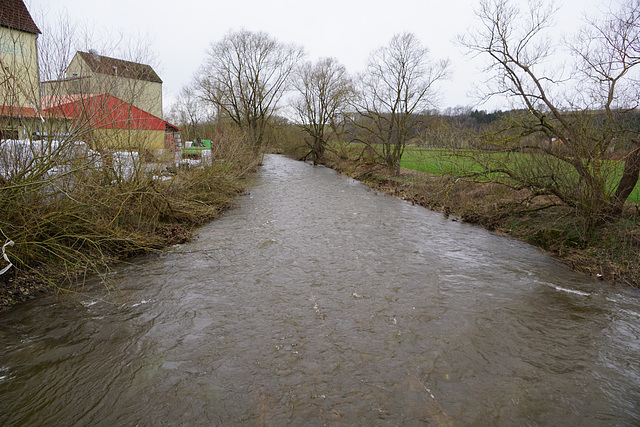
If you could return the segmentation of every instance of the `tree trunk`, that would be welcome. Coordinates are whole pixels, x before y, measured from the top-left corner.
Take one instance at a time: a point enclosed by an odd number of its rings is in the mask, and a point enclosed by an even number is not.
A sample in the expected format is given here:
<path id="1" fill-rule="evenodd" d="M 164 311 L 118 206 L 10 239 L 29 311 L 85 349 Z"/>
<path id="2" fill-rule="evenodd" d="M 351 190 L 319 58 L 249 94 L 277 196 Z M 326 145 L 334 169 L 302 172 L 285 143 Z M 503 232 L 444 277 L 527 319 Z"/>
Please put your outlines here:
<path id="1" fill-rule="evenodd" d="M 640 174 L 640 140 L 636 140 L 630 152 L 626 158 L 622 177 L 618 185 L 611 209 L 611 213 L 614 217 L 618 217 L 621 215 L 625 202 L 632 192 L 638 182 Z"/>
<path id="2" fill-rule="evenodd" d="M 318 165 L 320 160 L 322 157 L 324 153 L 324 143 L 322 138 L 318 136 L 315 136 L 314 139 L 312 146 L 313 146 L 312 152 L 313 150 L 313 163 L 314 165 Z"/>

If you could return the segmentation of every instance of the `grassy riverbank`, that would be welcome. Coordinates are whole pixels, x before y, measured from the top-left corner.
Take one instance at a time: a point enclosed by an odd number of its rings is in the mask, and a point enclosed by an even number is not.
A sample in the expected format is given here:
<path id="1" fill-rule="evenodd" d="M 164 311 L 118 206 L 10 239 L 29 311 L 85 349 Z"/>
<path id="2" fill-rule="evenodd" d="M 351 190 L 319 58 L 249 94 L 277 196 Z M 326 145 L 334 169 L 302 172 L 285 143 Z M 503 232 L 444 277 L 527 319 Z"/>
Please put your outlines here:
<path id="1" fill-rule="evenodd" d="M 614 283 L 640 287 L 640 226 L 639 187 L 633 194 L 620 220 L 606 225 L 584 233 L 573 212 L 550 198 L 541 196 L 531 199 L 528 190 L 515 191 L 495 183 L 481 183 L 466 181 L 446 174 L 446 168 L 451 166 L 432 156 L 428 158 L 418 150 L 405 154 L 401 176 L 393 176 L 376 163 L 363 160 L 361 147 L 358 151 L 343 145 L 325 155 L 324 164 L 365 183 L 371 187 L 430 209 L 439 211 L 455 220 L 460 220 L 480 225 L 490 230 L 509 235 L 539 247 L 553 255 L 576 271 Z M 298 150 L 285 150 L 294 158 L 305 154 Z"/>
<path id="2" fill-rule="evenodd" d="M 259 164 L 262 156 L 231 141 L 225 146 L 220 144 L 216 158 L 212 165 L 201 167 L 178 167 L 162 164 L 145 164 L 135 176 L 129 179 L 105 179 L 104 168 L 80 167 L 67 174 L 53 177 L 36 173 L 24 174 L 18 179 L 6 180 L 0 188 L 0 226 L 5 242 L 14 241 L 13 246 L 6 246 L 7 257 L 13 265 L 0 279 L 0 306 L 9 306 L 43 292 L 75 293 L 85 278 L 104 271 L 115 262 L 188 240 L 195 227 L 210 221 L 230 206 L 237 195 L 244 191 L 246 184 L 245 179 Z M 3 260 L 1 268 L 9 264 Z"/>

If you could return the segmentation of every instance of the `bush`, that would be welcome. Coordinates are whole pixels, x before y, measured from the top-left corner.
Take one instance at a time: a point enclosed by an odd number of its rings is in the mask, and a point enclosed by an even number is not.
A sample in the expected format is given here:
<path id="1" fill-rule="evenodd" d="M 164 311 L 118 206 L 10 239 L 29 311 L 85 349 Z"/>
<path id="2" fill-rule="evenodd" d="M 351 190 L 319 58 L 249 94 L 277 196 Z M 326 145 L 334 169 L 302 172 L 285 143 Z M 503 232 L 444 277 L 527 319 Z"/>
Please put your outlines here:
<path id="1" fill-rule="evenodd" d="M 112 169 L 76 156 L 71 159 L 59 150 L 32 158 L 19 173 L 4 176 L 0 188 L 0 230 L 6 242 L 13 241 L 14 245 L 6 248 L 8 257 L 14 267 L 0 277 L 0 288 L 16 287 L 21 278 L 39 282 L 54 290 L 69 290 L 79 277 L 99 272 L 112 262 L 186 240 L 194 226 L 210 221 L 231 204 L 234 197 L 243 191 L 242 178 L 255 169 L 260 156 L 232 137 L 220 137 L 215 152 L 215 161 L 210 165 L 195 167 L 169 167 L 164 163 L 136 165 L 126 177 L 116 174 Z"/>

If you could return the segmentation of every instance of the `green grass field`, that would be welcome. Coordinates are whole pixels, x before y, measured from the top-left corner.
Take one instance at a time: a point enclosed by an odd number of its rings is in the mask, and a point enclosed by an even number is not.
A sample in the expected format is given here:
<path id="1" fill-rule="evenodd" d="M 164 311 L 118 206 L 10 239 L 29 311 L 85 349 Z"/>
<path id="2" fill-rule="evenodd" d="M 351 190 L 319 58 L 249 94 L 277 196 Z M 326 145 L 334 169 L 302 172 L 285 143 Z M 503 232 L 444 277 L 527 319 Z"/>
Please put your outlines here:
<path id="1" fill-rule="evenodd" d="M 407 147 L 402 158 L 402 167 L 409 169 L 431 174 L 445 174 L 478 173 L 482 172 L 482 168 L 476 161 L 472 160 L 471 156 L 466 157 L 462 151 L 458 154 L 452 150 L 427 148 Z M 475 152 L 474 157 L 497 163 L 507 162 L 507 158 L 505 153 L 481 152 L 479 157 Z M 623 162 L 611 162 L 610 165 L 613 169 L 611 176 L 611 186 L 616 185 L 618 180 L 622 173 L 623 167 Z M 640 184 L 637 184 L 628 201 L 640 202 Z M 510 156 L 520 162 L 526 162 L 527 156 L 532 156 L 529 154 L 510 153 Z M 491 179 L 503 179 L 498 175 L 493 175 Z"/>

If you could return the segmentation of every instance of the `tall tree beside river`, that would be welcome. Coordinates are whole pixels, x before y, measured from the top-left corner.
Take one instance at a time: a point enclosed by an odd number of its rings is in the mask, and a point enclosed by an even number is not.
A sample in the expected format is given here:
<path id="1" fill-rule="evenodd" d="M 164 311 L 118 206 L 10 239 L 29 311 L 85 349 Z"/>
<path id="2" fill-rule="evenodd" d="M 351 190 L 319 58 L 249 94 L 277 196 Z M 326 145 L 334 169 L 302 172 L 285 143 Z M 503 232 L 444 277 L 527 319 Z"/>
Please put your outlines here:
<path id="1" fill-rule="evenodd" d="M 429 55 L 429 49 L 423 46 L 413 33 L 402 33 L 394 36 L 388 45 L 376 50 L 370 55 L 365 73 L 358 78 L 357 96 L 353 105 L 356 114 L 354 123 L 360 132 L 358 139 L 374 148 L 381 147 L 382 151 L 381 155 L 384 165 L 392 172 L 399 173 L 401 157 L 413 131 L 419 126 L 422 113 L 434 105 L 437 93 L 435 87 L 437 83 L 448 77 L 449 60 L 432 60 Z"/>
<path id="2" fill-rule="evenodd" d="M 237 32 L 230 32 L 220 41 L 212 43 L 207 56 L 196 77 L 196 87 L 202 99 L 211 103 L 217 107 L 223 116 L 234 122 L 244 133 L 247 140 L 257 148 L 263 146 L 266 127 L 284 93 L 289 87 L 291 74 L 304 55 L 303 48 L 292 44 L 282 44 L 265 33 L 242 30 Z"/>
<path id="3" fill-rule="evenodd" d="M 325 150 L 327 142 L 325 135 L 328 127 L 334 127 L 337 117 L 353 93 L 352 84 L 345 67 L 337 62 L 334 58 L 323 58 L 314 64 L 309 62 L 300 67 L 295 85 L 298 95 L 293 105 L 301 122 L 302 128 L 309 138 L 307 144 L 310 150 L 307 155 L 312 157 L 314 164 L 318 163 Z"/>
<path id="4" fill-rule="evenodd" d="M 506 176 L 515 187 L 532 189 L 533 194 L 551 194 L 576 212 L 586 230 L 619 217 L 626 200 L 637 183 L 640 169 L 640 140 L 637 110 L 640 88 L 638 82 L 640 67 L 640 0 L 620 2 L 617 8 L 611 8 L 601 17 L 587 21 L 585 28 L 566 44 L 548 32 L 556 8 L 546 1 L 531 2 L 528 10 L 522 11 L 510 0 L 482 0 L 477 12 L 479 26 L 461 38 L 461 43 L 472 53 L 487 58 L 487 70 L 492 74 L 483 96 L 508 95 L 522 114 L 512 115 L 501 132 L 486 139 L 493 151 L 503 151 L 506 156 L 481 156 L 481 150 L 475 159 L 483 177 Z M 622 173 L 610 156 L 614 148 L 623 152 L 624 167 Z M 531 155 L 519 155 L 524 151 Z"/>

